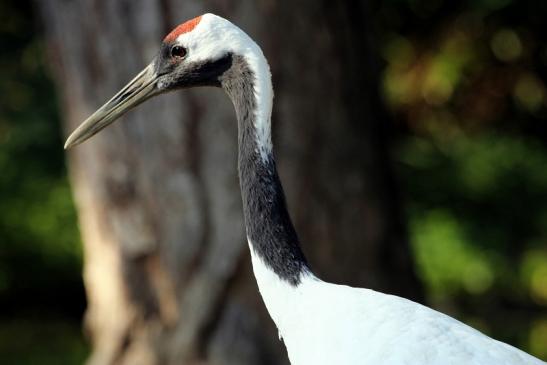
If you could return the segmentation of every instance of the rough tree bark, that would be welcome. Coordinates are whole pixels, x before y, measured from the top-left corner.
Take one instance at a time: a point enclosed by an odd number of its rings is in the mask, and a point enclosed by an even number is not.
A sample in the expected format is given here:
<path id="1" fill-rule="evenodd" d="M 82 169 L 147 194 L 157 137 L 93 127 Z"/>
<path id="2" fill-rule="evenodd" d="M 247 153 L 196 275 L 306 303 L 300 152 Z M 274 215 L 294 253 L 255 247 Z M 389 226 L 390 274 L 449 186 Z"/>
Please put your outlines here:
<path id="1" fill-rule="evenodd" d="M 231 104 L 221 91 L 209 89 L 180 92 L 155 98 L 69 154 L 70 173 L 78 210 L 85 254 L 84 277 L 88 301 L 85 323 L 93 348 L 88 364 L 287 364 L 285 352 L 259 296 L 252 274 L 245 239 L 236 169 L 236 123 Z M 162 37 L 176 24 L 208 10 L 231 19 L 257 40 L 271 62 L 277 96 L 274 113 L 276 151 L 290 209 L 312 265 L 324 279 L 383 290 L 417 299 L 422 295 L 415 277 L 387 152 L 386 115 L 377 96 L 378 74 L 364 2 L 300 1 L 175 1 L 42 0 L 37 2 L 43 19 L 54 72 L 62 97 L 62 106 L 67 134 L 153 58 Z"/>

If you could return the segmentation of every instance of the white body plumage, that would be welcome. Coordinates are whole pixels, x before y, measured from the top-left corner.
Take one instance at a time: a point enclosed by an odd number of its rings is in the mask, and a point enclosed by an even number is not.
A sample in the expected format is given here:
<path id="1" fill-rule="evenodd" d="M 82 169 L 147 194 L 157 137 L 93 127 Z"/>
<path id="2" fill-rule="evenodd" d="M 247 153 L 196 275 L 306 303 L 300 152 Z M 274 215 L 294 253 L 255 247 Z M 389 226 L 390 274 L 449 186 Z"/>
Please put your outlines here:
<path id="1" fill-rule="evenodd" d="M 304 274 L 299 285 L 294 287 L 284 282 L 263 263 L 260 257 L 254 254 L 251 246 L 253 268 L 260 291 L 269 312 L 277 326 L 284 342 L 292 365 L 512 365 L 545 365 L 545 363 L 516 348 L 493 339 L 470 327 L 446 315 L 406 299 L 365 289 L 327 283 L 318 279 L 310 273 Z"/>

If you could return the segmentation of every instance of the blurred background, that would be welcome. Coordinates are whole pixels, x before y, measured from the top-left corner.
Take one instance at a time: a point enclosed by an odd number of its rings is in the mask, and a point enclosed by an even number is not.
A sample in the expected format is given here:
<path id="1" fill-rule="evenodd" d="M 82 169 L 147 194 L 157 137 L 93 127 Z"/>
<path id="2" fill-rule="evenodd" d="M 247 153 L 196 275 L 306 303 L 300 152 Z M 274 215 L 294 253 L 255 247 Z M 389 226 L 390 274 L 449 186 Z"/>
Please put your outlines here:
<path id="1" fill-rule="evenodd" d="M 235 160 L 236 143 L 235 114 L 221 91 L 199 90 L 180 92 L 151 101 L 81 147 L 65 154 L 61 146 L 66 135 L 153 58 L 164 35 L 177 24 L 209 10 L 232 20 L 258 41 L 271 63 L 276 94 L 274 138 L 278 163 L 290 210 L 310 261 L 322 278 L 402 295 L 452 315 L 496 338 L 547 360 L 547 48 L 544 29 L 547 2 L 528 0 L 488 0 L 453 2 L 443 0 L 329 1 L 248 0 L 170 1 L 0 1 L 0 364 L 285 364 L 287 357 L 257 292 L 244 239 Z"/>

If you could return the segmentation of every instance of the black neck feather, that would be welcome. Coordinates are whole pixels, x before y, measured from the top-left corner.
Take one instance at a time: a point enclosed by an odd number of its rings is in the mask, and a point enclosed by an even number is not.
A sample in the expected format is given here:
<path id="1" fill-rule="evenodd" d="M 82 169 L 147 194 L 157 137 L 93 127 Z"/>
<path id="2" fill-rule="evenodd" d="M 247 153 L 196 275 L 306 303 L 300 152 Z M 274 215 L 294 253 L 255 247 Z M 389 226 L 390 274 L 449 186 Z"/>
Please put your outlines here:
<path id="1" fill-rule="evenodd" d="M 254 92 L 254 74 L 243 57 L 237 56 L 229 56 L 231 60 L 231 67 L 224 73 L 220 79 L 222 87 L 229 95 L 235 107 L 238 121 L 238 133 L 239 155 L 238 162 L 239 174 L 247 236 L 256 254 L 282 279 L 294 285 L 298 285 L 302 273 L 308 270 L 307 262 L 300 248 L 298 238 L 288 213 L 283 189 L 277 172 L 273 154 L 268 154 L 264 157 L 260 155 L 255 125 L 255 121 L 257 104 Z"/>

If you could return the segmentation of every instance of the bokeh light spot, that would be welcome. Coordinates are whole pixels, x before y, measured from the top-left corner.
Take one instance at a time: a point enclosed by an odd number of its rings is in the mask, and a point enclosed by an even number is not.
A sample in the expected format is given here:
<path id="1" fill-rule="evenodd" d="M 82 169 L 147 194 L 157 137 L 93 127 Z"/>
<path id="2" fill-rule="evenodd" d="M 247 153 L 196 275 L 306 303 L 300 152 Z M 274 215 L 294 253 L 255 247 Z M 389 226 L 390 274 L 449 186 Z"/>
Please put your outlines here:
<path id="1" fill-rule="evenodd" d="M 493 35 L 491 42 L 491 48 L 495 56 L 500 60 L 506 62 L 510 62 L 515 60 L 521 56 L 522 52 L 522 44 L 520 39 L 517 33 L 510 29 L 502 29 L 497 32 Z"/>
<path id="2" fill-rule="evenodd" d="M 543 318 L 534 322 L 532 325 L 529 336 L 529 346 L 532 352 L 533 353 L 543 358 L 547 357 L 547 346 L 544 344 L 547 343 L 547 318 Z"/>
<path id="3" fill-rule="evenodd" d="M 531 112 L 537 111 L 542 105 L 545 99 L 545 87 L 540 79 L 531 73 L 526 73 L 520 76 L 515 85 L 514 92 L 514 97 L 518 104 L 524 109 Z"/>

